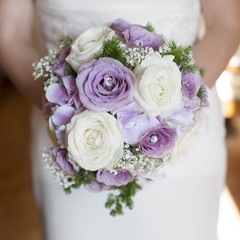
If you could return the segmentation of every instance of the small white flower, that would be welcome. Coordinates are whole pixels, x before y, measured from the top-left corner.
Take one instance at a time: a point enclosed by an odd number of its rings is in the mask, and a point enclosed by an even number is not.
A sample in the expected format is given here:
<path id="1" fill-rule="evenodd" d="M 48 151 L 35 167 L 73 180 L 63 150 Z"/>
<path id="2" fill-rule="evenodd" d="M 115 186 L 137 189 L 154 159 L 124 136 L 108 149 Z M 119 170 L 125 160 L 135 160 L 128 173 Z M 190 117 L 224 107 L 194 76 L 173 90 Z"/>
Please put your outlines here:
<path id="1" fill-rule="evenodd" d="M 111 115 L 105 112 L 98 113 L 86 110 L 73 116 L 70 123 L 66 125 L 66 129 L 67 145 L 69 154 L 69 158 L 76 162 L 78 165 L 86 170 L 94 171 L 103 168 L 110 170 L 112 170 L 114 165 L 118 162 L 122 155 L 123 151 L 123 145 L 121 124 Z"/>

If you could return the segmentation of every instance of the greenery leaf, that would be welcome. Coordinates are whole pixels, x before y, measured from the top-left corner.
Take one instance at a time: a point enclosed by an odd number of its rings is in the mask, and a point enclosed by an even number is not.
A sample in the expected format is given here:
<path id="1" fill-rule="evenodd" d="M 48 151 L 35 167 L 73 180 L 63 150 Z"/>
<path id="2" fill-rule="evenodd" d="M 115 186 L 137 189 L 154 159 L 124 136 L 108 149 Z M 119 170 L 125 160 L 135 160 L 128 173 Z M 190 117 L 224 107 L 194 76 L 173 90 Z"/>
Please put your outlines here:
<path id="1" fill-rule="evenodd" d="M 200 73 L 201 77 L 202 75 L 202 78 L 205 76 L 206 70 L 202 68 L 199 69 Z"/>
<path id="2" fill-rule="evenodd" d="M 168 45 L 168 49 L 165 51 L 164 51 L 162 55 L 172 55 L 174 56 L 174 60 L 173 61 L 179 66 L 181 70 L 195 73 L 198 69 L 198 68 L 195 64 L 191 63 L 192 59 L 192 49 L 191 45 L 184 46 L 180 45 L 178 46 L 174 41 L 170 41 Z"/>
<path id="3" fill-rule="evenodd" d="M 95 54 L 95 59 L 98 59 L 104 57 L 110 57 L 115 59 L 121 62 L 123 65 L 131 70 L 134 68 L 127 62 L 127 61 L 125 57 L 125 50 L 123 46 L 120 44 L 122 44 L 120 40 L 116 37 L 111 38 L 113 39 L 107 40 L 103 43 L 103 47 L 102 50 L 101 50 Z"/>
<path id="4" fill-rule="evenodd" d="M 96 172 L 92 172 L 84 170 L 85 169 L 80 169 L 79 173 L 72 179 L 73 184 L 67 188 L 64 189 L 65 193 L 69 194 L 70 193 L 71 193 L 72 188 L 80 188 L 82 184 L 83 185 L 87 185 L 94 181 L 96 181 Z"/>
<path id="5" fill-rule="evenodd" d="M 66 47 L 73 42 L 73 37 L 71 36 L 67 36 L 63 35 L 61 36 L 60 36 L 58 40 L 60 45 L 60 48 L 65 48 Z"/>
<path id="6" fill-rule="evenodd" d="M 134 208 L 133 207 L 133 202 L 132 198 L 134 197 L 138 190 L 140 190 L 143 188 L 137 183 L 136 178 L 134 181 L 130 182 L 126 185 L 118 187 L 116 187 L 113 189 L 114 193 L 110 193 L 106 202 L 105 205 L 106 208 L 110 209 L 110 215 L 113 216 L 119 215 L 123 215 L 123 208 L 124 206 L 130 209 Z"/>
<path id="7" fill-rule="evenodd" d="M 67 187 L 69 188 L 65 188 L 64 190 L 66 194 L 70 194 L 71 192 L 71 187 Z"/>
<path id="8" fill-rule="evenodd" d="M 207 97 L 207 91 L 205 86 L 203 84 L 198 91 L 197 93 L 197 97 L 199 97 L 201 99 L 205 97 Z"/>
<path id="9" fill-rule="evenodd" d="M 154 32 L 155 30 L 155 29 L 151 23 L 147 23 L 147 24 L 145 28 L 146 30 L 150 32 Z"/>
<path id="10" fill-rule="evenodd" d="M 77 74 L 73 68 L 68 64 L 66 66 L 66 71 L 68 74 L 76 77 L 77 75 Z"/>

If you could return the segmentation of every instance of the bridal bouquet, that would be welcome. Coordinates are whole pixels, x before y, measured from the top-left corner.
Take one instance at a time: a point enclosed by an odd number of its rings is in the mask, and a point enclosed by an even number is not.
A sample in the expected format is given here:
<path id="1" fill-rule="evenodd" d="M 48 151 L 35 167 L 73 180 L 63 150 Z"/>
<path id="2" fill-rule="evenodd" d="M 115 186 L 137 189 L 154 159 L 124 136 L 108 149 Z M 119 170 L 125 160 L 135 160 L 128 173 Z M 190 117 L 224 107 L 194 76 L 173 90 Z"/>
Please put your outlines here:
<path id="1" fill-rule="evenodd" d="M 123 205 L 131 209 L 133 205 L 132 198 L 141 187 L 138 180 L 153 179 L 166 163 L 175 161 L 189 147 L 189 143 L 197 132 L 202 108 L 207 106 L 206 88 L 201 76 L 201 72 L 194 63 L 191 52 L 191 46 L 181 46 L 154 32 L 154 28 L 149 23 L 147 26 L 133 25 L 119 18 L 108 27 L 91 27 L 81 34 L 74 40 L 68 36 L 60 38 L 59 50 L 51 49 L 48 55 L 33 64 L 35 79 L 40 78 L 44 79 L 45 100 L 44 104 L 45 114 L 48 118 L 49 124 L 49 132 L 55 146 L 42 154 L 46 165 L 50 169 L 66 192 L 84 185 L 87 190 L 95 192 L 110 190 L 105 206 L 110 209 L 110 215 L 123 214 Z"/>

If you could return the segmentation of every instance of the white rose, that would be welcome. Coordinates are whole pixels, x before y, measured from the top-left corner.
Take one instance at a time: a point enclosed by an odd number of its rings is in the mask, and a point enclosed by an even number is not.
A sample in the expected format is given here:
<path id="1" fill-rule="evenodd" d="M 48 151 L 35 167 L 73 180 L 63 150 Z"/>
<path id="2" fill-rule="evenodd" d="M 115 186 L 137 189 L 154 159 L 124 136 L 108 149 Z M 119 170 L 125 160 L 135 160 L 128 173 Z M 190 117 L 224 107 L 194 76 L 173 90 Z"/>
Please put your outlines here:
<path id="1" fill-rule="evenodd" d="M 104 40 L 111 39 L 115 36 L 115 31 L 109 28 L 104 26 L 99 26 L 101 27 L 92 27 L 83 32 L 73 43 L 71 47 L 71 51 L 69 55 L 66 59 L 66 60 L 77 73 L 79 71 L 78 70 L 81 64 L 90 59 L 94 58 L 94 55 L 102 48 Z"/>
<path id="2" fill-rule="evenodd" d="M 66 130 L 67 146 L 68 150 L 69 158 L 76 162 L 78 165 L 86 170 L 94 171 L 103 168 L 110 170 L 112 170 L 112 168 L 117 162 L 121 158 L 123 150 L 123 145 L 121 124 L 111 115 L 107 113 L 99 113 L 93 112 L 89 110 L 86 110 L 73 116 L 70 123 L 66 125 Z"/>
<path id="3" fill-rule="evenodd" d="M 177 161 L 182 157 L 187 154 L 190 148 L 193 141 L 197 136 L 199 133 L 202 123 L 200 119 L 199 118 L 196 122 L 194 127 L 193 128 L 185 129 L 178 138 L 178 139 L 172 152 L 169 161 L 171 163 L 173 163 Z"/>
<path id="4" fill-rule="evenodd" d="M 170 55 L 162 56 L 158 53 L 154 53 L 143 60 L 141 64 L 136 66 L 133 72 L 135 73 L 137 81 L 137 87 L 134 96 L 137 102 L 150 117 L 155 117 L 165 112 L 171 111 L 173 109 L 182 105 L 181 78 L 181 73 L 176 63 L 173 62 L 174 56 Z"/>

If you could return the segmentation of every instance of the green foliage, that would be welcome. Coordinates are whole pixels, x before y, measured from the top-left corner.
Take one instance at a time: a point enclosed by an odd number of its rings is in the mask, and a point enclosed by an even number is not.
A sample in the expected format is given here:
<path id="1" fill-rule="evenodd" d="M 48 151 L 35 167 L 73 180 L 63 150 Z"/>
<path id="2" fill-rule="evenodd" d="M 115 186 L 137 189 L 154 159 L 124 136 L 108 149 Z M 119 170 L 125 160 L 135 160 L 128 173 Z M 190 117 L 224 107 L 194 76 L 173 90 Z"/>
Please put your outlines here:
<path id="1" fill-rule="evenodd" d="M 181 70 L 184 70 L 189 72 L 193 72 L 193 73 L 198 70 L 198 67 L 194 64 L 191 63 L 192 59 L 192 49 L 191 45 L 185 46 L 179 45 L 178 47 L 177 44 L 173 41 L 171 41 L 168 45 L 168 50 L 167 50 L 163 52 L 163 55 L 172 55 L 174 56 L 174 60 L 173 60 L 179 67 L 180 65 Z"/>
<path id="2" fill-rule="evenodd" d="M 64 48 L 73 42 L 73 37 L 71 36 L 67 36 L 61 35 L 63 36 L 60 36 L 58 40 L 60 44 L 60 48 Z"/>
<path id="3" fill-rule="evenodd" d="M 198 91 L 197 93 L 197 97 L 199 97 L 201 99 L 205 97 L 207 97 L 207 91 L 205 86 L 203 84 Z"/>
<path id="4" fill-rule="evenodd" d="M 121 46 L 121 42 L 117 37 L 113 37 L 113 38 L 104 42 L 102 50 L 101 50 L 95 54 L 95 58 L 98 59 L 104 57 L 110 57 L 115 59 L 119 61 L 126 67 L 132 70 L 133 68 L 127 61 L 125 57 L 125 49 Z"/>
<path id="5" fill-rule="evenodd" d="M 69 194 L 70 193 L 71 193 L 72 188 L 80 188 L 82 184 L 83 185 L 87 185 L 96 180 L 96 172 L 90 172 L 83 169 L 80 169 L 79 173 L 72 179 L 73 178 L 69 178 L 69 181 L 73 182 L 72 185 L 67 188 L 64 189 L 65 193 Z"/>
<path id="6" fill-rule="evenodd" d="M 77 74 L 73 68 L 68 64 L 67 63 L 66 70 L 66 71 L 68 74 L 76 77 L 77 75 Z"/>
<path id="7" fill-rule="evenodd" d="M 202 68 L 200 68 L 199 70 L 200 72 L 200 74 L 203 78 L 205 75 L 206 70 Z"/>
<path id="8" fill-rule="evenodd" d="M 151 23 L 147 23 L 146 27 L 145 27 L 147 31 L 152 32 L 156 31 L 155 30 L 152 24 Z"/>
<path id="9" fill-rule="evenodd" d="M 110 209 L 110 215 L 113 216 L 119 215 L 123 215 L 123 206 L 128 207 L 126 208 L 132 209 L 133 207 L 133 202 L 132 197 L 135 196 L 135 195 L 137 191 L 142 189 L 142 187 L 138 184 L 136 180 L 130 182 L 126 185 L 118 187 L 116 187 L 113 189 L 114 193 L 110 193 L 106 202 L 105 205 L 106 208 Z"/>

